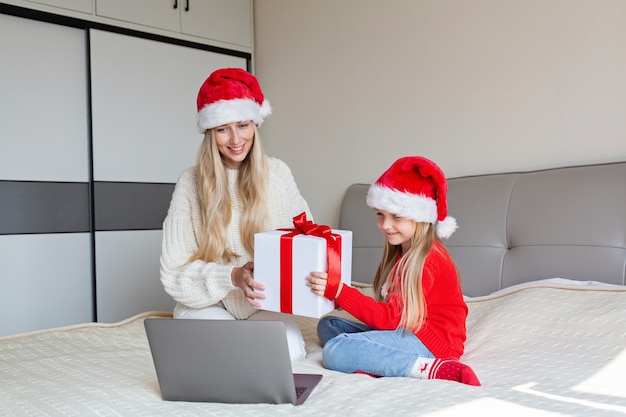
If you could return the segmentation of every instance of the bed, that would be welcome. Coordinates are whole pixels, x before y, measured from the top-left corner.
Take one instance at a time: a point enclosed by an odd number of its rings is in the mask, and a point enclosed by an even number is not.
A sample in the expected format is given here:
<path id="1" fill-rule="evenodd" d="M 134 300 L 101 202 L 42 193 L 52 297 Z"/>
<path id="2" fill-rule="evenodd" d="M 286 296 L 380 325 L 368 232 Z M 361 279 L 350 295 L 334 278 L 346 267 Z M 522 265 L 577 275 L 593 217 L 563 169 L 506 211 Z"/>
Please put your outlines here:
<path id="1" fill-rule="evenodd" d="M 468 339 L 462 360 L 472 366 L 483 384 L 479 388 L 449 381 L 399 378 L 373 378 L 363 374 L 346 375 L 322 368 L 321 349 L 315 334 L 316 319 L 295 316 L 306 340 L 307 359 L 293 364 L 295 372 L 324 373 L 324 378 L 303 405 L 189 403 L 162 401 L 143 325 L 145 317 L 170 317 L 170 312 L 147 312 L 115 324 L 90 323 L 0 338 L 0 416 L 45 415 L 82 416 L 92 415 L 129 416 L 184 415 L 189 416 L 339 416 L 366 415 L 415 416 L 484 415 L 563 416 L 617 416 L 626 414 L 626 392 L 623 381 L 626 368 L 626 198 L 626 162 L 519 173 L 496 174 L 450 179 L 449 213 L 458 219 L 460 229 L 446 242 L 458 264 L 469 310 Z M 371 211 L 363 204 L 367 185 L 355 184 L 348 188 L 341 209 L 339 228 L 353 230 L 353 279 L 363 292 L 371 291 L 369 284 L 382 242 L 372 225 Z M 339 309 L 332 314 L 348 315 Z"/>

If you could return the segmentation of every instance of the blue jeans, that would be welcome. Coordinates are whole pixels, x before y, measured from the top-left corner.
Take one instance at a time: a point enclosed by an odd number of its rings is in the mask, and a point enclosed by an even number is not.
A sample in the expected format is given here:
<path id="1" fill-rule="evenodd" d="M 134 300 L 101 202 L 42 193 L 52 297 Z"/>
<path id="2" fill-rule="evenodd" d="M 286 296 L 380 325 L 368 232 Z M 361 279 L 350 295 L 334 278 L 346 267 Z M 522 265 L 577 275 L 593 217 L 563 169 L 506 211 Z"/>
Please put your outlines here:
<path id="1" fill-rule="evenodd" d="M 419 357 L 434 358 L 434 356 L 419 339 L 414 333 L 401 330 L 375 330 L 366 325 L 352 321 L 332 316 L 326 316 L 320 319 L 317 329 L 318 336 L 323 346 L 323 362 L 327 368 L 346 373 L 353 373 L 359 371 L 373 375 L 391 377 L 409 377 L 413 366 Z"/>

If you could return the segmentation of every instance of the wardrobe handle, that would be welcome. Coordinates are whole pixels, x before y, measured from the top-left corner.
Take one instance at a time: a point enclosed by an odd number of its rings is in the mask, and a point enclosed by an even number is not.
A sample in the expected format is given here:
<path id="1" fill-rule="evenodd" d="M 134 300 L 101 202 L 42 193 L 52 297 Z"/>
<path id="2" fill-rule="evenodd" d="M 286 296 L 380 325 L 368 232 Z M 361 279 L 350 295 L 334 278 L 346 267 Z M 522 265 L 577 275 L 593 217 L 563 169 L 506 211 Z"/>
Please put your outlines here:
<path id="1" fill-rule="evenodd" d="M 177 9 L 178 7 L 178 0 L 173 0 L 173 9 Z"/>
<path id="2" fill-rule="evenodd" d="M 184 9 L 187 13 L 190 9 L 190 0 L 185 0 L 185 9 Z"/>

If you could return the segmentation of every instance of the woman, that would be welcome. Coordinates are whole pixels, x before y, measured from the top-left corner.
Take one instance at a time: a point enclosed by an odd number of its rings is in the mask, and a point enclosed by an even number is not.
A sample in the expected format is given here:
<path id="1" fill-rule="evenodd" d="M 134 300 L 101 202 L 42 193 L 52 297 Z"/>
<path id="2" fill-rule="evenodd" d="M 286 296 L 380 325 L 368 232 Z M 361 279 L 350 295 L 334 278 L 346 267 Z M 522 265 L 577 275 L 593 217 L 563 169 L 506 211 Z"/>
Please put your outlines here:
<path id="1" fill-rule="evenodd" d="M 183 172 L 177 183 L 163 228 L 161 264 L 161 280 L 166 292 L 177 302 L 173 314 L 175 318 L 214 319 L 248 319 L 281 320 L 286 324 L 291 360 L 299 360 L 305 357 L 304 343 L 301 332 L 291 317 L 278 313 L 258 310 L 258 299 L 263 299 L 263 284 L 255 280 L 253 274 L 254 233 L 280 228 L 291 227 L 293 217 L 304 211 L 308 217 L 312 217 L 307 203 L 301 195 L 288 166 L 280 160 L 266 156 L 262 148 L 257 128 L 271 112 L 269 102 L 264 97 L 256 77 L 242 69 L 226 68 L 213 72 L 200 88 L 197 100 L 197 121 L 199 130 L 205 134 L 199 149 L 196 165 Z"/>

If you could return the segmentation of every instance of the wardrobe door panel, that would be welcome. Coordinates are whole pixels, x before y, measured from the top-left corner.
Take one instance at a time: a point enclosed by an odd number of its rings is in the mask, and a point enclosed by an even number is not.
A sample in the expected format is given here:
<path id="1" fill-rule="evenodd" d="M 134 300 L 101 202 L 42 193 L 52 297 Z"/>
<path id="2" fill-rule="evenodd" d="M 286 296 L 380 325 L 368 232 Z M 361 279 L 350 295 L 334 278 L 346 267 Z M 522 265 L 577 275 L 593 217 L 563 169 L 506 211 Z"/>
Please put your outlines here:
<path id="1" fill-rule="evenodd" d="M 253 17 L 251 0 L 205 0 L 190 3 L 189 11 L 181 11 L 181 32 L 200 37 L 252 48 L 253 44 Z"/>
<path id="2" fill-rule="evenodd" d="M 0 284 L 3 288 L 0 292 L 0 336 L 11 334 L 93 321 L 90 239 L 89 233 L 0 235 Z"/>
<path id="3" fill-rule="evenodd" d="M 100 16 L 167 30 L 175 32 L 179 32 L 180 28 L 180 14 L 181 4 L 174 8 L 175 0 L 96 0 L 96 14 Z"/>
<path id="4" fill-rule="evenodd" d="M 89 232 L 89 151 L 87 91 L 86 39 L 84 30 L 7 15 L 0 14 L 0 174 L 0 318 L 0 336 L 10 334 L 93 321 L 93 280 L 91 260 L 91 240 Z"/>
<path id="5" fill-rule="evenodd" d="M 96 290 L 99 322 L 115 322 L 146 311 L 172 311 L 175 304 L 174 300 L 166 293 L 161 284 L 159 272 L 160 268 L 159 261 L 161 250 L 162 230 L 148 230 L 146 231 L 109 231 L 96 233 L 96 246 L 97 250 L 96 259 L 97 279 Z"/>
<path id="6" fill-rule="evenodd" d="M 86 47 L 84 30 L 0 14 L 0 55 L 2 59 L 0 85 L 0 180 L 59 181 L 89 181 L 88 156 Z"/>
<path id="7" fill-rule="evenodd" d="M 28 0 L 32 2 L 43 4 L 52 6 L 64 9 L 76 11 L 89 14 L 93 13 L 93 4 L 92 0 Z"/>

